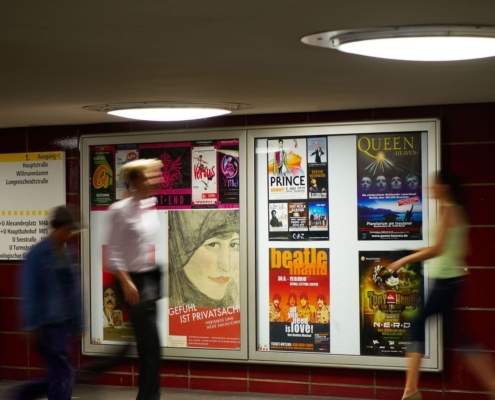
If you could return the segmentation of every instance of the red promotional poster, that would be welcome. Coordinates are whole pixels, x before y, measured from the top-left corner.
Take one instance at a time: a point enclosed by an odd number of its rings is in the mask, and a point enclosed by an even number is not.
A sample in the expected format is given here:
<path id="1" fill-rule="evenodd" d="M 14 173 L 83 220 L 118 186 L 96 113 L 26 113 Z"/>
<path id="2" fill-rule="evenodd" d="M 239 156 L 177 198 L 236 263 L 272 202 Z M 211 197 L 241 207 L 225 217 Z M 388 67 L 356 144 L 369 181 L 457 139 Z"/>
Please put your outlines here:
<path id="1" fill-rule="evenodd" d="M 276 248 L 270 248 L 270 279 L 269 283 L 270 299 L 269 311 L 270 325 L 270 350 L 320 352 L 330 352 L 330 345 L 329 254 L 328 249 L 318 248 L 298 248 L 294 249 Z"/>
<path id="2" fill-rule="evenodd" d="M 167 143 L 143 144 L 139 146 L 139 156 L 142 158 L 156 158 L 162 161 L 163 165 L 163 181 L 156 194 L 158 209 L 172 209 L 191 208 L 191 142 L 171 142 Z"/>
<path id="3" fill-rule="evenodd" d="M 102 267 L 103 311 L 103 340 L 107 341 L 134 341 L 134 336 L 132 326 L 129 317 L 129 308 L 127 303 L 125 302 L 123 293 L 117 280 L 109 268 L 109 251 L 107 245 L 102 245 Z M 155 249 L 153 245 L 149 250 L 150 263 L 155 263 Z"/>
<path id="4" fill-rule="evenodd" d="M 123 294 L 117 281 L 113 274 L 109 271 L 108 264 L 108 245 L 102 245 L 102 269 L 103 301 L 103 340 L 114 341 L 133 341 L 134 337 L 128 313 L 128 307 L 124 300 Z"/>
<path id="5" fill-rule="evenodd" d="M 215 147 L 210 145 L 208 146 L 199 145 L 192 148 L 192 206 L 198 208 L 210 208 L 217 207 L 218 203 L 218 193 L 217 178 L 218 174 L 217 165 L 217 153 Z"/>
<path id="6" fill-rule="evenodd" d="M 168 212 L 169 230 L 168 240 L 169 254 L 169 346 L 176 347 L 230 349 L 240 349 L 240 341 L 239 240 L 239 211 L 231 209 L 212 209 L 208 210 L 177 210 Z"/>

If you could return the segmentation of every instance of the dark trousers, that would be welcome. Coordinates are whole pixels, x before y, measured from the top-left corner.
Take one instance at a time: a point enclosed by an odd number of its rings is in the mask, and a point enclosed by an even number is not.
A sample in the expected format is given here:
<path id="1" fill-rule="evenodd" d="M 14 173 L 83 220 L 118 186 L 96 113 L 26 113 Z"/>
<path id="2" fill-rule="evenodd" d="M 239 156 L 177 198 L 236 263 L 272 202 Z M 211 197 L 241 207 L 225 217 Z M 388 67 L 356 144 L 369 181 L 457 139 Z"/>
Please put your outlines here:
<path id="1" fill-rule="evenodd" d="M 444 332 L 452 332 L 455 327 L 454 308 L 458 299 L 461 289 L 464 283 L 464 277 L 457 277 L 446 279 L 437 279 L 433 280 L 432 288 L 425 305 L 421 313 L 412 323 L 410 339 L 411 343 L 408 347 L 407 351 L 412 352 L 418 352 L 424 354 L 425 348 L 425 324 L 427 319 L 433 315 L 438 315 L 443 318 L 444 328 Z M 470 345 L 471 342 L 466 335 L 462 335 L 462 339 L 463 345 Z"/>
<path id="2" fill-rule="evenodd" d="M 155 301 L 150 300 L 138 304 L 130 308 L 130 319 L 134 330 L 139 360 L 139 388 L 137 400 L 159 400 L 160 396 L 160 346 L 156 320 L 157 313 Z"/>
<path id="3" fill-rule="evenodd" d="M 158 268 L 153 270 L 141 273 L 131 273 L 130 276 L 134 283 L 140 295 L 140 303 L 130 308 L 130 319 L 134 330 L 139 360 L 139 388 L 137 400 L 159 400 L 160 396 L 160 345 L 156 319 L 157 315 L 156 300 L 161 297 L 161 270 Z"/>
<path id="4" fill-rule="evenodd" d="M 140 299 L 139 303 L 129 307 L 129 316 L 134 332 L 138 354 L 139 376 L 139 387 L 137 400 L 159 400 L 160 396 L 160 346 L 158 330 L 156 320 L 157 314 L 156 301 L 160 296 L 160 290 L 161 282 L 160 269 L 141 273 L 133 273 L 129 274 L 139 293 Z M 85 368 L 90 375 L 89 380 L 94 376 L 109 370 L 122 363 L 123 360 L 127 355 L 132 346 L 129 344 L 121 347 L 115 354 L 108 358 L 97 362 Z"/>
<path id="5" fill-rule="evenodd" d="M 39 352 L 45 360 L 47 364 L 47 374 L 46 378 L 36 381 L 30 382 L 21 386 L 16 393 L 16 400 L 28 400 L 46 397 L 50 400 L 70 400 L 71 398 L 73 383 L 73 372 L 68 359 L 67 349 L 70 343 L 71 331 L 67 324 L 53 324 L 41 327 L 38 333 L 37 343 Z"/>

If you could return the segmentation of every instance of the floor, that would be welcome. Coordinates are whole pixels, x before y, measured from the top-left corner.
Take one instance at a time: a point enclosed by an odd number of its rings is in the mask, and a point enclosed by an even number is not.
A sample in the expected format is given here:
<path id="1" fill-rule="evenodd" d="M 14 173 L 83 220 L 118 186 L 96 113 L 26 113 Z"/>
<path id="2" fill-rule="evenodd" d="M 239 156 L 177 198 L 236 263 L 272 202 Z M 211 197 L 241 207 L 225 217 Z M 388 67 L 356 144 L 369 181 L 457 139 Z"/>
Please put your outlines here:
<path id="1" fill-rule="evenodd" d="M 290 395 L 282 396 L 275 396 L 264 394 L 242 393 L 231 393 L 202 391 L 182 390 L 162 389 L 161 400 L 190 400 L 194 398 L 194 400 L 260 400 L 264 399 L 271 400 L 324 400 L 343 400 L 343 398 L 331 397 L 297 396 Z M 136 388 L 105 386 L 79 385 L 74 390 L 72 399 L 77 400 L 135 400 L 136 396 Z M 19 384 L 18 382 L 0 382 L 0 400 L 10 400 L 8 395 L 12 388 Z M 349 397 L 344 400 L 352 400 Z"/>

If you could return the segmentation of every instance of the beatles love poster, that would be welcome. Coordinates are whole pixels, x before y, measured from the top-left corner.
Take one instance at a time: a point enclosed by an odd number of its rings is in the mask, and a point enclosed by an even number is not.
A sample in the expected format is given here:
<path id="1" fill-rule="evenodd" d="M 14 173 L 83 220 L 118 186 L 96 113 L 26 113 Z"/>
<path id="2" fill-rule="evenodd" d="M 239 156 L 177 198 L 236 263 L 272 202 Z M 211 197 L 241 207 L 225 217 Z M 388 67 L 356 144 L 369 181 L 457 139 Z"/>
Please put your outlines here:
<path id="1" fill-rule="evenodd" d="M 329 274 L 329 254 L 328 249 L 318 248 L 269 248 L 269 283 L 270 303 L 269 307 L 270 341 L 270 350 L 318 352 L 329 352 L 330 347 Z"/>

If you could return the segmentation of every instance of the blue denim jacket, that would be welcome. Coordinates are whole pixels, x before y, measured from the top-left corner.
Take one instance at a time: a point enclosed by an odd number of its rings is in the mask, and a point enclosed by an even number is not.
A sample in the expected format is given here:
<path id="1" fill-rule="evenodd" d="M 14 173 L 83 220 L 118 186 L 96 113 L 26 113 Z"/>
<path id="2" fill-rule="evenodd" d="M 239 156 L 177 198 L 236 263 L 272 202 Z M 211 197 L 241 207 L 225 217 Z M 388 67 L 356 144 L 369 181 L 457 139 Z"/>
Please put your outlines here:
<path id="1" fill-rule="evenodd" d="M 74 266 L 67 250 L 57 251 L 51 239 L 48 237 L 33 246 L 26 256 L 21 272 L 21 289 L 22 301 L 21 310 L 25 329 L 32 330 L 45 325 L 60 323 L 70 323 L 75 330 L 80 329 L 81 319 L 80 286 Z"/>

